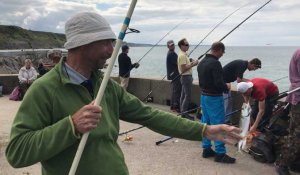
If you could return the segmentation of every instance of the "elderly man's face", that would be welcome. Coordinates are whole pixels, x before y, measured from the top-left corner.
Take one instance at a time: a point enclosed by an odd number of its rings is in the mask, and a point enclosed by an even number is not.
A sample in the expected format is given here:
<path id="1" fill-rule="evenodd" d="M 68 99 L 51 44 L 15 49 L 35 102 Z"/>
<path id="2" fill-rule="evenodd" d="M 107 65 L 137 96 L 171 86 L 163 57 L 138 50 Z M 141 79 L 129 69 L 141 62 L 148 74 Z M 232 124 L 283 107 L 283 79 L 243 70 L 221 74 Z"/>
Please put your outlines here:
<path id="1" fill-rule="evenodd" d="M 110 58 L 113 52 L 114 46 L 113 40 L 109 39 L 105 40 L 103 40 L 94 42 L 90 44 L 86 45 L 84 52 L 84 56 L 91 65 L 91 66 L 94 70 L 98 69 L 102 69 L 107 59 Z"/>

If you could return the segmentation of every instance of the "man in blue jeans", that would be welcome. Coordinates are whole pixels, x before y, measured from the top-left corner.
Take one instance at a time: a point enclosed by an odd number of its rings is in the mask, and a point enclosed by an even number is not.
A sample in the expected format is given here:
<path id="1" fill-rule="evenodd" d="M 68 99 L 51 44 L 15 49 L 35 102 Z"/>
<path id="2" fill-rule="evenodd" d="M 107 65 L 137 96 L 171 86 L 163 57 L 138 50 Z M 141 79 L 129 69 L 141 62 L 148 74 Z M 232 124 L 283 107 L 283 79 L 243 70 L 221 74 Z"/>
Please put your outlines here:
<path id="1" fill-rule="evenodd" d="M 210 51 L 198 65 L 197 70 L 198 71 L 199 85 L 201 89 L 201 98 L 202 116 L 201 121 L 209 125 L 215 125 L 224 123 L 224 117 L 225 113 L 224 110 L 224 106 L 223 93 L 229 91 L 229 88 L 223 79 L 223 73 L 221 64 L 218 58 L 222 57 L 225 52 L 225 47 L 223 43 L 219 42 L 216 42 L 212 44 Z M 215 162 L 228 163 L 235 163 L 235 158 L 230 157 L 226 154 L 226 150 L 224 142 L 214 141 L 215 151 L 212 150 L 211 146 L 211 142 L 208 138 L 203 138 L 202 146 L 204 150 L 202 156 L 204 158 L 215 157 Z"/>

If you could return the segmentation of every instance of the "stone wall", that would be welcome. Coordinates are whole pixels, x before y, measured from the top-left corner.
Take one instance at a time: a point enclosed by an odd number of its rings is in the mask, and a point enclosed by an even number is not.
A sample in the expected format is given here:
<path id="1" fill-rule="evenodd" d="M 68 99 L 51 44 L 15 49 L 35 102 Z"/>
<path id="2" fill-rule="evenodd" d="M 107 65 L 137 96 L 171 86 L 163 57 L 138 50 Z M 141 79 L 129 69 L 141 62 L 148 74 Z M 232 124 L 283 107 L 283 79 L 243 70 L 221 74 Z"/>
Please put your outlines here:
<path id="1" fill-rule="evenodd" d="M 143 101 L 148 96 L 153 98 L 153 102 L 158 104 L 167 105 L 170 99 L 171 95 L 171 85 L 170 81 L 152 78 L 132 77 L 129 84 L 128 92 L 136 96 Z M 3 85 L 3 94 L 10 94 L 14 87 L 18 85 L 18 81 L 17 74 L 0 74 L 0 81 Z M 193 84 L 192 91 L 192 102 L 199 106 L 200 102 L 200 90 L 198 84 Z M 241 109 L 241 107 L 243 100 L 240 94 L 236 93 L 234 90 L 232 93 L 233 101 L 234 99 L 233 109 Z M 232 116 L 233 121 L 238 121 L 240 113 L 236 113 L 236 114 Z M 119 82 L 119 77 L 112 77 L 115 81 Z"/>

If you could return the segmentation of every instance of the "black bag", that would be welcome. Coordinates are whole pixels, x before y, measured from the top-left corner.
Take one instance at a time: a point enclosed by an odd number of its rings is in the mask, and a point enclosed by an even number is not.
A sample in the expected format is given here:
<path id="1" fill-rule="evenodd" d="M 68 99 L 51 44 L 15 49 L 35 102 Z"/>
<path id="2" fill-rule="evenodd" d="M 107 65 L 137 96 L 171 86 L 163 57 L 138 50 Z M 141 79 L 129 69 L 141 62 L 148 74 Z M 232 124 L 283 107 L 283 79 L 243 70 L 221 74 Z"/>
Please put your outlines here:
<path id="1" fill-rule="evenodd" d="M 275 156 L 272 145 L 273 145 L 275 139 L 273 135 L 270 133 L 263 133 L 258 136 L 254 137 L 252 141 L 252 144 L 249 150 L 250 154 L 252 155 L 255 160 L 264 163 L 273 163 L 275 160 Z"/>
<path id="2" fill-rule="evenodd" d="M 299 174 L 300 170 L 300 152 L 297 156 L 296 160 L 295 160 L 290 166 L 291 171 L 298 172 Z"/>

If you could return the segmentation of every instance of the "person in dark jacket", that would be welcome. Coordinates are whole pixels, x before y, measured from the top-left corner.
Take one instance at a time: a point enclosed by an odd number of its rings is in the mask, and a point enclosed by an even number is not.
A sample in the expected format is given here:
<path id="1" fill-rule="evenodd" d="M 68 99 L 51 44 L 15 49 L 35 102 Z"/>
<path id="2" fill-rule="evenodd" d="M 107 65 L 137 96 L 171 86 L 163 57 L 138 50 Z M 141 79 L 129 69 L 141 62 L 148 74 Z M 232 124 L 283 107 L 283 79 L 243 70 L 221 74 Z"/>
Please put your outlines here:
<path id="1" fill-rule="evenodd" d="M 224 124 L 224 106 L 223 93 L 229 91 L 229 88 L 223 79 L 223 73 L 221 64 L 218 58 L 222 57 L 225 52 L 225 47 L 223 43 L 220 42 L 216 42 L 212 44 L 210 51 L 198 65 L 197 70 L 198 71 L 199 85 L 201 89 L 201 102 L 202 114 L 201 121 L 209 125 Z M 216 141 L 214 142 L 215 152 L 211 147 L 211 142 L 208 138 L 204 138 L 202 143 L 203 151 L 202 157 L 204 158 L 215 157 L 215 162 L 228 163 L 235 163 L 235 158 L 230 157 L 226 154 L 226 150 L 224 142 Z"/>
<path id="2" fill-rule="evenodd" d="M 134 63 L 133 65 L 129 56 L 128 57 L 129 47 L 127 45 L 123 45 L 122 47 L 122 51 L 119 55 L 118 57 L 119 69 L 120 82 L 121 86 L 125 89 L 127 89 L 129 82 L 130 75 L 130 71 L 134 68 L 138 68 L 139 67 L 139 63 Z"/>
<path id="3" fill-rule="evenodd" d="M 166 62 L 167 70 L 167 78 L 168 80 L 172 80 L 172 93 L 171 98 L 170 109 L 174 111 L 180 112 L 180 105 L 181 87 L 182 86 L 180 80 L 178 68 L 177 61 L 178 56 L 175 51 L 175 45 L 173 40 L 169 40 L 167 43 L 167 46 L 169 50 L 167 54 Z"/>

